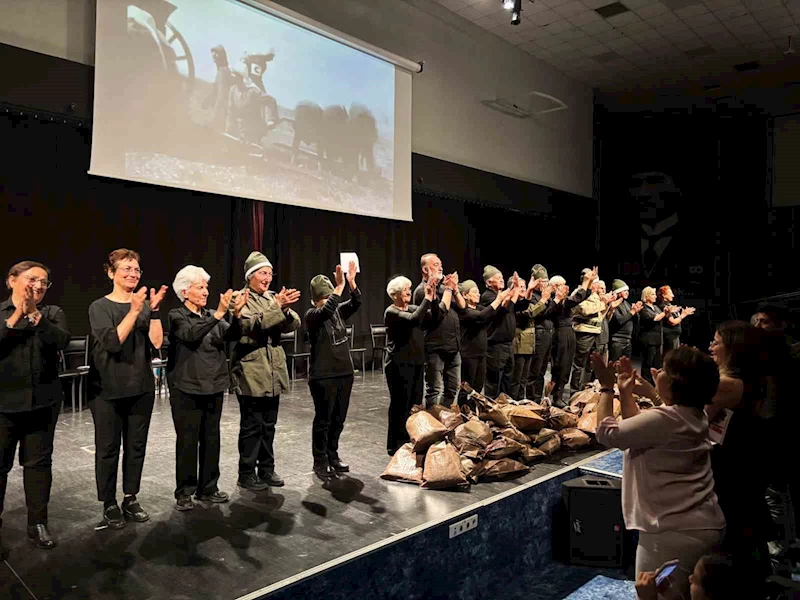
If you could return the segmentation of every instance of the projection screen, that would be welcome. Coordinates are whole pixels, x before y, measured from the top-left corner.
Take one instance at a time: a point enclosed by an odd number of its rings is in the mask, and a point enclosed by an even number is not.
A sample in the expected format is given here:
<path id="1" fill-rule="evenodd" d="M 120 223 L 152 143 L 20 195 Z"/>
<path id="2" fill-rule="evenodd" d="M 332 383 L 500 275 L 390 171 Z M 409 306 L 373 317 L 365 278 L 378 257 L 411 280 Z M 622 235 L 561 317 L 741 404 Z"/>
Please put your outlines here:
<path id="1" fill-rule="evenodd" d="M 411 221 L 411 72 L 420 70 L 416 64 L 358 41 L 269 2 L 261 4 L 254 0 L 105 0 L 97 5 L 96 65 L 91 174 L 128 180 L 328 210 Z"/>

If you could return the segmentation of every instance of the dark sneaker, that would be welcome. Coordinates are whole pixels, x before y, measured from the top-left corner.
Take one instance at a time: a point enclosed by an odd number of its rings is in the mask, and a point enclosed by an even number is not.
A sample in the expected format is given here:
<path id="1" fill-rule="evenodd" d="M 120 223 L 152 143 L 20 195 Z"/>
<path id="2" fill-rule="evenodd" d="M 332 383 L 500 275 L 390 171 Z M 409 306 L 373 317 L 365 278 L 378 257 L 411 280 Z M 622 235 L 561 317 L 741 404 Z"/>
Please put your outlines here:
<path id="1" fill-rule="evenodd" d="M 146 522 L 150 518 L 148 514 L 140 505 L 135 496 L 133 496 L 124 498 L 122 505 L 122 511 L 126 519 L 136 522 Z"/>
<path id="2" fill-rule="evenodd" d="M 285 483 L 283 479 L 275 473 L 271 472 L 272 473 L 266 473 L 259 476 L 260 481 L 264 483 L 268 486 L 275 487 L 281 487 L 285 485 Z"/>
<path id="3" fill-rule="evenodd" d="M 255 474 L 250 474 L 243 478 L 241 476 L 236 484 L 241 488 L 253 491 L 261 491 L 268 488 L 269 484 L 262 480 Z"/>
<path id="4" fill-rule="evenodd" d="M 124 528 L 126 524 L 121 511 L 118 505 L 115 503 L 103 509 L 103 519 L 96 525 L 95 530 L 98 531 L 106 529 L 120 529 Z"/>
<path id="5" fill-rule="evenodd" d="M 191 496 L 180 496 L 176 502 L 176 509 L 180 511 L 186 511 L 191 510 L 195 508 L 195 504 Z"/>
<path id="6" fill-rule="evenodd" d="M 221 503 L 229 502 L 229 495 L 225 492 L 220 491 L 216 491 L 210 494 L 196 494 L 195 499 L 202 502 Z"/>
<path id="7" fill-rule="evenodd" d="M 336 476 L 336 474 L 329 464 L 325 463 L 315 463 L 313 467 L 313 471 L 316 476 L 323 481 L 327 481 Z"/>
<path id="8" fill-rule="evenodd" d="M 350 466 L 346 463 L 342 462 L 338 457 L 329 460 L 330 466 L 338 473 L 344 473 L 350 471 Z"/>

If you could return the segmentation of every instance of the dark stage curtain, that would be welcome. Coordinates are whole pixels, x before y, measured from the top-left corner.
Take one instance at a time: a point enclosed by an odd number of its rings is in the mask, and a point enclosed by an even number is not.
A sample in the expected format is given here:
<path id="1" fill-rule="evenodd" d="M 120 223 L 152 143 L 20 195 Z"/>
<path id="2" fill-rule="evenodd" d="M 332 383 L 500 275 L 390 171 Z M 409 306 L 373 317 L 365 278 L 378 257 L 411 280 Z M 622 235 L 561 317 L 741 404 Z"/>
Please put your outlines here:
<path id="1" fill-rule="evenodd" d="M 273 263 L 276 275 L 273 287 L 296 287 L 304 294 L 295 309 L 302 315 L 310 305 L 309 281 L 318 272 L 331 275 L 342 251 L 358 252 L 362 271 L 357 280 L 366 297 L 362 309 L 353 320 L 357 334 L 356 345 L 369 347 L 369 324 L 382 324 L 384 309 L 390 302 L 384 290 L 391 275 L 404 274 L 416 284 L 420 281 L 419 257 L 426 252 L 438 252 L 447 271 L 458 271 L 461 279 L 473 278 L 481 284 L 482 266 L 492 263 L 508 275 L 515 269 L 528 278 L 532 263 L 543 262 L 552 274 L 561 273 L 575 286 L 581 268 L 596 262 L 595 241 L 596 214 L 590 201 L 583 200 L 579 210 L 565 202 L 555 207 L 552 214 L 525 213 L 426 192 L 413 193 L 413 223 L 358 216 L 112 180 L 89 176 L 90 131 L 64 123 L 43 123 L 28 117 L 0 118 L 0 137 L 11 151 L 0 167 L 0 195 L 7 207 L 0 244 L 4 269 L 21 259 L 38 259 L 52 268 L 54 285 L 46 299 L 65 308 L 74 335 L 88 333 L 87 305 L 112 289 L 101 267 L 109 250 L 126 246 L 142 253 L 143 285 L 171 284 L 176 272 L 188 263 L 204 267 L 210 274 L 212 298 L 227 288 L 243 286 L 244 260 L 253 249 L 261 249 Z M 163 313 L 178 305 L 177 297 L 170 290 Z"/>

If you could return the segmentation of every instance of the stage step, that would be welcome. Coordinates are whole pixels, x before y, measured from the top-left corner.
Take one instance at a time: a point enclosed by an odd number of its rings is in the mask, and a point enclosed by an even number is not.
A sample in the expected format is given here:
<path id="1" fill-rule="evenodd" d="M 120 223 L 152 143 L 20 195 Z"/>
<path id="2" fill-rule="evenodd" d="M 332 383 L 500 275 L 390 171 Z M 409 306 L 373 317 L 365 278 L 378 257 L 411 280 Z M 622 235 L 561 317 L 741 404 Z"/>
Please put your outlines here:
<path id="1" fill-rule="evenodd" d="M 613 579 L 602 575 L 598 575 L 585 584 L 580 588 L 563 599 L 566 600 L 636 600 L 634 581 Z"/>

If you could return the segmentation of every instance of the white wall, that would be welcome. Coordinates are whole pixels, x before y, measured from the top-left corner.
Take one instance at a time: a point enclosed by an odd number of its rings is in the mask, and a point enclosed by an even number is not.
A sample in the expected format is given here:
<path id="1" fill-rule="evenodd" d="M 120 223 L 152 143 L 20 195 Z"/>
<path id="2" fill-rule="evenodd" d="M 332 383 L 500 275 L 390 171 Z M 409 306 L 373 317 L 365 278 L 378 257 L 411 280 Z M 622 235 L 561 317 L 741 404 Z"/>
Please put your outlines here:
<path id="1" fill-rule="evenodd" d="M 280 4 L 353 36 L 410 59 L 425 62 L 425 72 L 414 76 L 412 151 L 429 156 L 587 196 L 592 195 L 592 89 L 570 79 L 499 38 L 455 15 L 432 0 L 280 0 Z M 0 42 L 92 65 L 94 45 L 94 0 L 0 0 Z M 536 90 L 561 98 L 570 109 L 521 121 L 483 106 L 480 101 L 517 95 Z"/>

